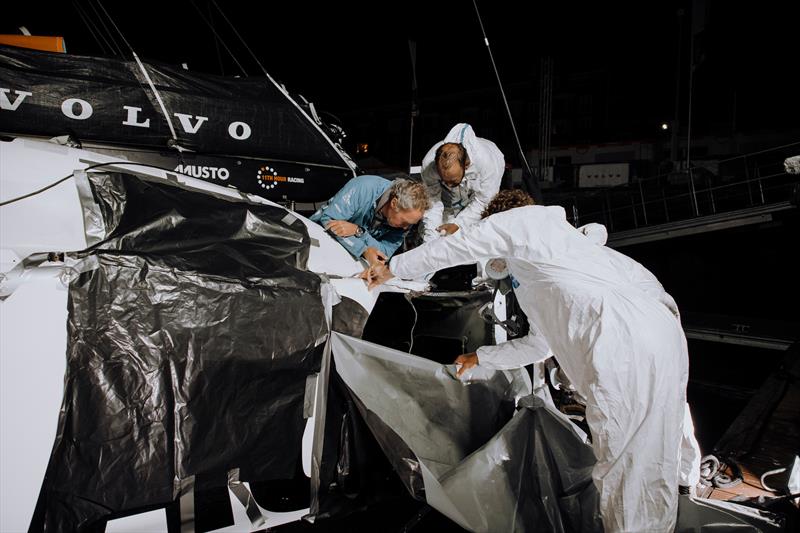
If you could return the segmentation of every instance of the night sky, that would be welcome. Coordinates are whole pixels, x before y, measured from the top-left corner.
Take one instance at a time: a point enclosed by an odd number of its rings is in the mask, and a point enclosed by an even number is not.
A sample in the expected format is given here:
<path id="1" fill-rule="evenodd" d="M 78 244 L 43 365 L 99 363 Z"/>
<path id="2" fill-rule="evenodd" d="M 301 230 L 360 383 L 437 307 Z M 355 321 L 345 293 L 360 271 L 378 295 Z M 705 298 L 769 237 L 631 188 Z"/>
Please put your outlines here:
<path id="1" fill-rule="evenodd" d="M 420 100 L 481 89 L 496 91 L 496 83 L 472 1 L 344 2 L 216 2 L 273 77 L 331 113 L 348 113 L 383 105 L 410 102 L 411 84 L 410 38 L 417 42 L 417 76 Z M 680 8 L 686 9 L 685 27 L 688 32 L 691 1 L 619 3 L 539 2 L 499 2 L 477 1 L 503 83 L 531 82 L 530 100 L 538 103 L 537 81 L 541 56 L 553 56 L 556 76 L 595 71 L 606 71 L 612 99 L 609 112 L 655 122 L 669 120 L 673 112 Z M 786 128 L 800 123 L 797 68 L 800 46 L 796 33 L 800 2 L 739 3 L 707 0 L 697 56 L 704 56 L 696 71 L 696 119 L 700 125 L 726 122 L 735 99 L 739 124 L 750 129 Z M 250 75 L 260 75 L 259 68 L 210 0 L 111 2 L 101 2 L 141 58 L 170 63 L 188 63 L 190 69 L 217 74 L 241 75 L 241 71 L 217 40 L 197 11 L 212 21 L 223 40 Z M 78 12 L 82 12 L 101 31 L 98 0 L 63 1 L 44 10 L 41 2 L 16 2 L 0 20 L 1 33 L 18 33 L 17 27 L 24 24 L 33 34 L 65 36 L 68 53 L 111 56 L 109 43 L 97 44 Z M 117 38 L 126 56 L 127 47 Z M 497 105 L 497 99 L 482 105 Z"/>

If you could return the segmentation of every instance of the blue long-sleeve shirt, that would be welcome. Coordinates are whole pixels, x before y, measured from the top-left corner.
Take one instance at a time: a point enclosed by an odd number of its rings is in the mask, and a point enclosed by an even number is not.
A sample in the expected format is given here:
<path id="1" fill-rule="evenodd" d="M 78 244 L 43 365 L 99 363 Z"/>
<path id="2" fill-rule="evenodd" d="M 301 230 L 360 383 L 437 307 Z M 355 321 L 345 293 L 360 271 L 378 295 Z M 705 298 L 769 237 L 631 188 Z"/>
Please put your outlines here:
<path id="1" fill-rule="evenodd" d="M 362 236 L 339 237 L 331 233 L 354 257 L 359 258 L 368 247 L 374 247 L 390 258 L 403 241 L 406 231 L 400 228 L 394 228 L 383 222 L 379 222 L 375 217 L 379 200 L 391 185 L 391 181 L 372 175 L 360 175 L 348 181 L 340 191 L 312 215 L 309 219 L 325 227 L 329 221 L 342 220 L 356 224 L 365 230 Z"/>

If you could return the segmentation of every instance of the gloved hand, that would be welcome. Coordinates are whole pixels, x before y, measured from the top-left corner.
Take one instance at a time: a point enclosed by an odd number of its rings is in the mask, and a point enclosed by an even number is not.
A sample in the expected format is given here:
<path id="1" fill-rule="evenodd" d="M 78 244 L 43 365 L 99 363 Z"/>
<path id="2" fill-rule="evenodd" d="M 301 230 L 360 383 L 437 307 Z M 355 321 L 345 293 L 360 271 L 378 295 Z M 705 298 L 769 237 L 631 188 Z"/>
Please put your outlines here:
<path id="1" fill-rule="evenodd" d="M 462 374 L 467 370 L 479 364 L 478 356 L 476 352 L 470 352 L 472 353 L 463 354 L 459 356 L 455 359 L 454 364 L 461 365 L 456 373 L 457 377 L 461 377 Z"/>

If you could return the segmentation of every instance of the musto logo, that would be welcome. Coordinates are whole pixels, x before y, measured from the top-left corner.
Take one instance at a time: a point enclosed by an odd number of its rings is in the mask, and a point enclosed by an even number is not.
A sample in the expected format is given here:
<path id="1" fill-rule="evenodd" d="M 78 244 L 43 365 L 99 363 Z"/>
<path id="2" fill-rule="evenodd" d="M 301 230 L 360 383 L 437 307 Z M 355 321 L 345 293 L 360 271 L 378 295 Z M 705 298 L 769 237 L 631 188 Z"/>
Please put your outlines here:
<path id="1" fill-rule="evenodd" d="M 177 166 L 174 170 L 180 173 L 197 178 L 216 180 L 216 179 L 225 181 L 229 179 L 230 173 L 228 169 L 223 167 L 198 166 L 192 165 L 184 165 L 182 164 Z"/>
<path id="2" fill-rule="evenodd" d="M 257 173 L 257 179 L 261 188 L 268 190 L 275 188 L 278 183 L 295 183 L 304 184 L 304 178 L 288 177 L 279 175 L 275 169 L 267 165 L 261 165 Z"/>

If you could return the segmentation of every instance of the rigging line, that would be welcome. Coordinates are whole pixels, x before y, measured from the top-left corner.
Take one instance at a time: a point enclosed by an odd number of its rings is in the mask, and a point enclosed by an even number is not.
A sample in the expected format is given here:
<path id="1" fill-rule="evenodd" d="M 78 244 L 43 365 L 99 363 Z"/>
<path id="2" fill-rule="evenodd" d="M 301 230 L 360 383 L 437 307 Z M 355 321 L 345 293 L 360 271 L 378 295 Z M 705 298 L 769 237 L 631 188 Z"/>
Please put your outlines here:
<path id="1" fill-rule="evenodd" d="M 415 119 L 418 114 L 418 107 L 417 103 L 418 99 L 418 88 L 416 72 L 416 41 L 409 40 L 408 42 L 411 62 L 412 80 L 411 103 L 410 130 L 409 139 L 408 172 L 411 173 L 413 150 L 414 127 Z"/>
<path id="2" fill-rule="evenodd" d="M 109 48 L 107 48 L 108 42 L 104 45 L 100 38 L 98 32 L 89 21 L 83 9 L 79 4 L 77 0 L 73 0 L 73 5 L 78 15 L 92 36 L 99 46 L 103 54 L 109 56 L 116 55 L 112 48 L 109 53 Z"/>
<path id="3" fill-rule="evenodd" d="M 228 46 L 225 42 L 217 32 L 213 25 L 203 14 L 201 10 L 196 5 L 193 0 L 189 0 L 189 3 L 194 7 L 198 14 L 201 18 L 209 27 L 214 35 L 219 41 L 225 49 L 242 72 L 245 77 L 249 77 L 247 73 L 243 67 L 239 62 L 236 57 Z"/>
<path id="4" fill-rule="evenodd" d="M 489 56 L 496 77 L 503 101 L 512 129 L 517 146 L 522 160 L 530 176 L 534 176 L 528 162 L 520 142 L 514 122 L 497 68 L 493 56 L 480 14 L 476 0 L 473 0 L 474 7 Z M 537 195 L 539 191 L 531 191 Z M 537 198 L 537 202 L 540 200 Z"/>
<path id="5" fill-rule="evenodd" d="M 236 28 L 227 17 L 219 6 L 215 0 L 211 0 L 211 2 L 216 8 L 220 14 L 223 18 L 228 24 L 244 46 L 256 62 L 262 71 L 266 76 L 269 76 L 268 72 L 259 60 L 255 53 L 251 49 L 243 38 L 239 33 Z"/>
<path id="6" fill-rule="evenodd" d="M 215 36 L 214 39 L 215 50 L 220 70 L 221 75 L 225 77 L 225 72 L 224 65 L 222 59 L 220 50 L 219 41 Z M 213 23 L 213 19 L 212 8 L 209 2 L 207 5 L 208 10 L 209 20 Z"/>
<path id="7" fill-rule="evenodd" d="M 98 33 L 100 30 L 95 29 L 88 19 L 82 8 L 76 0 L 72 0 L 73 7 L 83 23 L 89 31 L 92 36 L 99 47 L 104 56 L 116 56 L 116 52 L 108 46 L 108 43 L 104 44 L 100 38 L 102 35 Z"/>
<path id="8" fill-rule="evenodd" d="M 160 94 L 156 88 L 147 70 L 133 48 L 102 4 L 100 0 L 96 0 L 98 6 L 106 16 L 125 44 L 129 49 L 133 57 L 143 74 L 159 105 L 168 125 L 172 138 L 175 143 L 175 146 L 179 151 L 183 149 L 178 145 L 178 138 L 171 118 L 162 99 Z"/>
<path id="9" fill-rule="evenodd" d="M 794 142 L 765 149 L 731 157 L 731 158 L 719 160 L 718 163 L 726 162 L 741 158 L 745 158 L 750 156 L 757 155 L 768 152 L 782 149 L 797 145 L 800 145 L 800 141 Z M 692 168 L 697 168 L 696 166 Z"/>
<path id="10" fill-rule="evenodd" d="M 96 0 L 97 4 L 106 16 L 117 32 L 124 43 L 133 54 L 134 50 L 121 31 L 107 11 L 102 4 L 100 0 Z"/>
<path id="11" fill-rule="evenodd" d="M 765 180 L 772 178 L 787 175 L 783 171 L 758 178 L 744 180 L 709 188 L 700 189 L 695 192 L 699 193 L 703 193 L 724 188 L 730 188 Z M 692 193 L 688 192 L 684 192 L 668 196 L 634 204 L 637 208 L 646 204 L 654 204 L 666 201 L 682 199 L 687 197 Z M 611 213 L 629 210 L 631 206 L 627 205 L 619 207 L 612 208 L 602 211 L 594 211 L 582 214 L 582 218 L 590 218 L 604 213 L 605 212 Z M 721 211 L 717 214 L 727 213 L 731 211 Z M 774 190 L 769 185 L 765 190 Z M 744 196 L 743 193 L 737 196 Z M 728 198 L 737 198 L 735 196 Z"/>
<path id="12" fill-rule="evenodd" d="M 114 37 L 113 34 L 108 27 L 104 19 L 100 14 L 98 10 L 93 6 L 92 0 L 87 0 L 88 5 L 92 10 L 100 23 L 100 25 L 106 33 L 110 41 L 118 52 L 117 56 L 125 58 L 124 53 Z"/>
<path id="13" fill-rule="evenodd" d="M 105 25 L 105 23 L 94 6 L 91 4 L 91 0 L 86 0 L 89 8 L 83 7 L 83 11 L 88 21 L 90 21 L 95 28 L 98 34 L 103 40 L 113 56 L 116 57 L 123 57 L 121 50 L 115 41 Z M 89 11 L 90 7 L 99 24 L 95 23 L 91 13 Z M 76 6 L 79 4 L 77 0 L 75 2 Z"/>
<path id="14" fill-rule="evenodd" d="M 137 54 L 132 50 L 133 57 L 143 74 L 149 86 L 153 92 L 164 116 L 165 117 L 173 139 L 176 144 L 175 148 L 182 149 L 177 145 L 178 141 L 178 138 L 169 114 L 161 97 L 150 77 L 144 65 L 140 60 Z"/>

